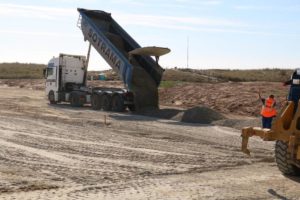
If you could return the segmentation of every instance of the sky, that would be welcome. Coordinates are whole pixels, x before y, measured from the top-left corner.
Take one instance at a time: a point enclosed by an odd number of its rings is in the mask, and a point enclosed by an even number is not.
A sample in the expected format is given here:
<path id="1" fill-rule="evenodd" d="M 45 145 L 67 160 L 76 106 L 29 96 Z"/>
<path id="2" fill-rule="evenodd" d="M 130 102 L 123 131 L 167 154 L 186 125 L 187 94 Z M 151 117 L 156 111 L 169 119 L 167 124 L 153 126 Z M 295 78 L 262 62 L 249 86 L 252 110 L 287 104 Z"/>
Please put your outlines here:
<path id="1" fill-rule="evenodd" d="M 83 40 L 82 31 L 76 26 L 79 15 L 77 8 L 101 10 L 111 13 L 113 18 L 142 46 L 155 46 L 168 47 L 172 52 L 160 58 L 160 63 L 165 69 L 173 67 L 203 69 L 213 68 L 224 69 L 277 68 L 293 68 L 300 67 L 300 0 L 294 0 L 150 0 L 36 0 L 0 0 L 0 62 L 21 62 L 46 64 L 52 57 L 62 53 L 81 55 L 87 55 L 88 43 Z M 102 70 L 110 68 L 97 52 L 93 49 L 90 57 L 89 70 Z"/>

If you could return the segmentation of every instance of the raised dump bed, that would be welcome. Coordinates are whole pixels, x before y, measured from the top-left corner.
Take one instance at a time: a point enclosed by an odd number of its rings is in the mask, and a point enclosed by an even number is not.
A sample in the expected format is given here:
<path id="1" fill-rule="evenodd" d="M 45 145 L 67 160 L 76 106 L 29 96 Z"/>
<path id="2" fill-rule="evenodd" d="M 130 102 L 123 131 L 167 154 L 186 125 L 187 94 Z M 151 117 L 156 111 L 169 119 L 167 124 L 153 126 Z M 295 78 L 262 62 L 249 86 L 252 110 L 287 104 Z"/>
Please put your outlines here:
<path id="1" fill-rule="evenodd" d="M 153 59 L 150 55 L 158 57 L 170 51 L 166 48 L 150 48 L 150 52 L 146 53 L 146 50 L 137 51 L 142 47 L 112 18 L 111 14 L 97 10 L 88 10 L 79 8 L 78 10 L 80 14 L 80 19 L 78 24 L 81 29 L 84 36 L 84 41 L 88 40 L 91 44 L 119 76 L 124 83 L 126 89 L 134 94 L 134 104 L 136 109 L 141 109 L 147 107 L 151 107 L 158 108 L 158 89 L 162 76 L 164 70 L 159 66 L 158 62 Z"/>

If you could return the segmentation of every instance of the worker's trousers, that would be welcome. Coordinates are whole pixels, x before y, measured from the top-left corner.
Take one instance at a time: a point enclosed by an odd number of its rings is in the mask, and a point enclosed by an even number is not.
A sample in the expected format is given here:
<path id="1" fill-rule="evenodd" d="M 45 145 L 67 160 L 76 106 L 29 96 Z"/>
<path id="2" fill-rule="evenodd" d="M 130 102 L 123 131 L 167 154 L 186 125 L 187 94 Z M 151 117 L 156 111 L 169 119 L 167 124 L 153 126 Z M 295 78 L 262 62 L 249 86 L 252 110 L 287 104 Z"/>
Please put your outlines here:
<path id="1" fill-rule="evenodd" d="M 265 128 L 271 129 L 272 121 L 273 117 L 263 117 L 262 115 L 262 127 Z"/>

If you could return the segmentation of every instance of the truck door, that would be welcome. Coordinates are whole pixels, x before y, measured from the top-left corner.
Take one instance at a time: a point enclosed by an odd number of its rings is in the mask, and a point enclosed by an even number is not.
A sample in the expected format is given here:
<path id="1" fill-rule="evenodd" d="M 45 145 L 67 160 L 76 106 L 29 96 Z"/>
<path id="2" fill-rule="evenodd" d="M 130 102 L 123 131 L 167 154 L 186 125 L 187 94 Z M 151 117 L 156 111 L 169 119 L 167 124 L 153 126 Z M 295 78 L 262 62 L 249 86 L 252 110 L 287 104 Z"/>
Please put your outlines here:
<path id="1" fill-rule="evenodd" d="M 57 71 L 59 66 L 58 65 L 57 66 L 58 62 L 54 62 L 54 60 L 51 60 L 48 64 L 46 71 L 46 93 L 47 97 L 49 93 L 51 91 L 53 91 L 55 96 L 55 100 L 58 100 L 58 93 L 57 95 L 58 89 L 58 80 L 57 75 L 58 75 Z"/>

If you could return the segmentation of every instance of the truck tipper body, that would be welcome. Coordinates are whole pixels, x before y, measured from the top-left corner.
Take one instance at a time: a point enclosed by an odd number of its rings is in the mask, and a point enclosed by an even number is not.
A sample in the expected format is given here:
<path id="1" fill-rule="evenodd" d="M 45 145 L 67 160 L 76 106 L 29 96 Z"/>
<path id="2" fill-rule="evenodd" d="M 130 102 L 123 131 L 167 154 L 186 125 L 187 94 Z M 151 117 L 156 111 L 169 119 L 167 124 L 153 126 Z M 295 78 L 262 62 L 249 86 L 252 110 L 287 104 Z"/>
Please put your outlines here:
<path id="1" fill-rule="evenodd" d="M 158 57 L 171 51 L 167 48 L 151 47 L 142 48 L 109 14 L 103 11 L 95 10 L 89 10 L 78 8 L 80 15 L 78 22 L 78 26 L 82 31 L 85 41 L 88 41 L 109 65 L 118 75 L 124 84 L 124 89 L 108 88 L 95 88 L 87 87 L 86 82 L 89 53 L 88 57 L 72 55 L 62 54 L 57 58 L 53 58 L 48 64 L 46 90 L 50 103 L 65 102 L 69 102 L 74 106 L 81 106 L 86 103 L 91 103 L 94 109 L 99 109 L 121 111 L 128 107 L 131 110 L 137 110 L 150 107 L 153 108 L 158 108 L 158 89 L 164 69 L 158 63 Z M 155 60 L 150 56 L 155 56 Z"/>

